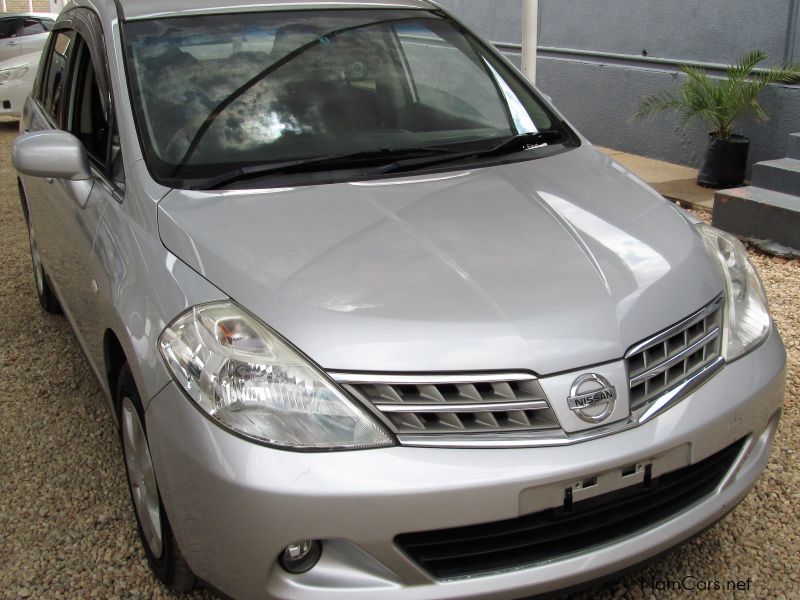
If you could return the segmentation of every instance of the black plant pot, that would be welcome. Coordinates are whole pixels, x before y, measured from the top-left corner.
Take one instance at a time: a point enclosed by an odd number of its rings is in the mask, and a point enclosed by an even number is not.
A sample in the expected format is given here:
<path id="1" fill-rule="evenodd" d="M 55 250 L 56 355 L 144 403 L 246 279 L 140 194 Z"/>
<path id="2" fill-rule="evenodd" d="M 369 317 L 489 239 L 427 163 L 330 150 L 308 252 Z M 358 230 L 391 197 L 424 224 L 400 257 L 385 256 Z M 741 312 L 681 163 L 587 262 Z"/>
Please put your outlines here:
<path id="1" fill-rule="evenodd" d="M 727 140 L 717 138 L 714 134 L 709 133 L 709 142 L 702 167 L 699 172 L 697 181 L 700 186 L 711 188 L 723 188 L 739 186 L 744 182 L 750 143 L 748 138 L 738 135 L 733 135 Z"/>

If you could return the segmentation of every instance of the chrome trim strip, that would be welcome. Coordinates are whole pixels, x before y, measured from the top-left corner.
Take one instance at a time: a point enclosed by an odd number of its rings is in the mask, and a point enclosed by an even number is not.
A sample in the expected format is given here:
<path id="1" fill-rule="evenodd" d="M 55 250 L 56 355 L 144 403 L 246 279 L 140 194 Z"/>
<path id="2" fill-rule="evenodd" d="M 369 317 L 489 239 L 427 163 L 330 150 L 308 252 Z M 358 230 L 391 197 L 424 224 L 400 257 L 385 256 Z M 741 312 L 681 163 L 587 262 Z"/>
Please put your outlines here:
<path id="1" fill-rule="evenodd" d="M 674 388 L 663 394 L 650 403 L 641 408 L 645 410 L 638 418 L 639 424 L 647 422 L 698 388 L 725 365 L 725 359 L 720 356 L 715 360 Z"/>
<path id="2" fill-rule="evenodd" d="M 713 330 L 701 339 L 686 348 L 677 354 L 654 367 L 635 377 L 630 380 L 630 387 L 632 388 L 663 373 L 672 367 L 686 359 L 690 355 L 719 337 L 721 332 L 719 327 L 715 327 Z"/>
<path id="3" fill-rule="evenodd" d="M 423 435 L 398 435 L 397 437 L 401 445 L 405 447 L 434 448 L 483 449 L 549 447 L 568 445 L 572 443 L 566 436 L 558 437 L 553 436 L 546 439 L 540 439 L 533 436 L 527 436 L 517 435 L 513 437 L 507 432 L 501 438 L 484 434 L 471 434 L 440 436 L 435 438 Z"/>
<path id="4" fill-rule="evenodd" d="M 705 307 L 673 326 L 647 340 L 637 344 L 628 350 L 624 357 L 626 359 L 652 346 L 662 342 L 671 337 L 675 334 L 689 327 L 698 321 L 712 314 L 722 306 L 724 302 L 724 294 L 720 294 L 718 297 Z"/>
<path id="5" fill-rule="evenodd" d="M 550 408 L 546 401 L 523 401 L 519 402 L 481 403 L 446 403 L 424 404 L 373 404 L 377 409 L 385 414 L 410 413 L 468 413 L 501 412 L 536 410 L 545 410 Z"/>
<path id="6" fill-rule="evenodd" d="M 389 374 L 363 374 L 336 372 L 328 372 L 329 376 L 338 383 L 344 385 L 372 384 L 389 385 L 426 385 L 449 384 L 495 383 L 521 381 L 537 381 L 536 377 L 532 374 L 516 372 L 506 373 L 476 374 L 472 373 L 468 374 L 411 375 Z"/>

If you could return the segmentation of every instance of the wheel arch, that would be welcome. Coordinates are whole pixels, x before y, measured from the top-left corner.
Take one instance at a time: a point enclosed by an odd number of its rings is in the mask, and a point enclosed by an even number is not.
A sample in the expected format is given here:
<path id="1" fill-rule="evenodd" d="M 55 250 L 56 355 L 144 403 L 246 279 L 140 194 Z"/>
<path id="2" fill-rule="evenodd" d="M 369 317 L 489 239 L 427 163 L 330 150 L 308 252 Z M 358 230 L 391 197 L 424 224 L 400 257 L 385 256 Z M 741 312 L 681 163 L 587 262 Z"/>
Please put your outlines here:
<path id="1" fill-rule="evenodd" d="M 119 377 L 123 367 L 128 361 L 125 351 L 118 337 L 114 331 L 110 328 L 105 331 L 103 341 L 103 350 L 106 380 L 108 387 L 110 401 L 113 411 L 115 422 L 118 420 L 119 408 L 116 390 Z"/>
<path id="2" fill-rule="evenodd" d="M 27 203 L 27 198 L 25 192 L 23 183 L 20 177 L 17 177 L 17 183 L 20 200 L 21 207 L 26 224 L 26 226 L 29 222 L 29 211 Z"/>

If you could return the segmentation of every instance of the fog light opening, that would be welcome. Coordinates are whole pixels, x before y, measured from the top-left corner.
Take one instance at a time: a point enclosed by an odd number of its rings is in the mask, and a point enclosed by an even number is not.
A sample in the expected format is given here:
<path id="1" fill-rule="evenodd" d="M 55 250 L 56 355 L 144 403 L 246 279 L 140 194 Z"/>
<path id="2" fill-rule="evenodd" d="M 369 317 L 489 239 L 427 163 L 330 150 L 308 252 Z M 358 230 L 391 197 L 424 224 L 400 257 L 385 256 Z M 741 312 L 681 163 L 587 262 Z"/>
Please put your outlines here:
<path id="1" fill-rule="evenodd" d="M 313 540 L 304 540 L 289 545 L 284 549 L 279 558 L 279 562 L 282 568 L 289 573 L 294 574 L 301 574 L 309 571 L 316 565 L 320 558 L 322 553 L 322 545 L 319 541 Z"/>

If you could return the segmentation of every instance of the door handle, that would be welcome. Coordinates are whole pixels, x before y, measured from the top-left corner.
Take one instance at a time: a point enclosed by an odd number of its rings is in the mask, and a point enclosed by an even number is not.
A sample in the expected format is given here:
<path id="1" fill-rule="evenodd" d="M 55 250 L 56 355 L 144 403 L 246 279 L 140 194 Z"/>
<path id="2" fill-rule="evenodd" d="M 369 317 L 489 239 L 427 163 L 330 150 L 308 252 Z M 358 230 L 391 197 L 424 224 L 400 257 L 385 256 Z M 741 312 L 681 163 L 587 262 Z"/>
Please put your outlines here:
<path id="1" fill-rule="evenodd" d="M 19 45 L 20 42 L 19 41 L 15 41 L 11 40 L 13 41 L 8 42 L 8 45 L 11 46 Z"/>

